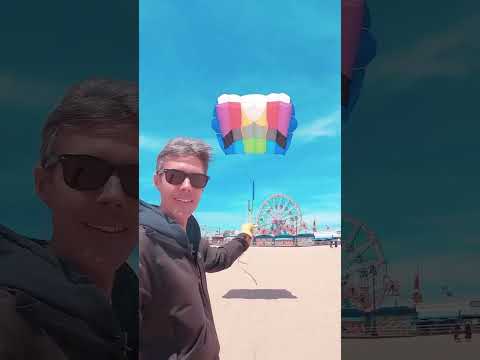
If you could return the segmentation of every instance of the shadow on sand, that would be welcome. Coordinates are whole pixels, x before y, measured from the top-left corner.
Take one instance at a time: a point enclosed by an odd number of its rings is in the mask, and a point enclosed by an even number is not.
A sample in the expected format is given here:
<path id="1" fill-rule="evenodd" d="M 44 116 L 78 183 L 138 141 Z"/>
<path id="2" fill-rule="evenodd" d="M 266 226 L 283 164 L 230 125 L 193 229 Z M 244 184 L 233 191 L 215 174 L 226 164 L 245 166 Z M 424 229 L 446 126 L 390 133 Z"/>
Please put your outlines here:
<path id="1" fill-rule="evenodd" d="M 231 289 L 222 297 L 228 299 L 288 299 L 298 299 L 291 292 L 285 289 Z"/>

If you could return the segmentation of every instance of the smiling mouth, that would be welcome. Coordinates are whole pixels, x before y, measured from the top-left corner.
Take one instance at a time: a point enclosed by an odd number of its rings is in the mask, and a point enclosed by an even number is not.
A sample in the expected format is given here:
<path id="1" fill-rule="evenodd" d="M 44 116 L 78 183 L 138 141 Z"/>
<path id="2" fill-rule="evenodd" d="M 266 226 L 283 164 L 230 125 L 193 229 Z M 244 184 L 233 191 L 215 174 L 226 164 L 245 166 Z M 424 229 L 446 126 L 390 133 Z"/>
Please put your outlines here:
<path id="1" fill-rule="evenodd" d="M 121 233 L 127 231 L 128 228 L 122 225 L 113 225 L 109 226 L 105 225 L 100 225 L 89 223 L 82 223 L 87 227 L 105 233 L 112 234 L 116 234 Z"/>
<path id="2" fill-rule="evenodd" d="M 192 200 L 185 199 L 175 198 L 175 200 L 181 202 L 185 204 L 190 203 L 191 203 L 194 201 Z"/>

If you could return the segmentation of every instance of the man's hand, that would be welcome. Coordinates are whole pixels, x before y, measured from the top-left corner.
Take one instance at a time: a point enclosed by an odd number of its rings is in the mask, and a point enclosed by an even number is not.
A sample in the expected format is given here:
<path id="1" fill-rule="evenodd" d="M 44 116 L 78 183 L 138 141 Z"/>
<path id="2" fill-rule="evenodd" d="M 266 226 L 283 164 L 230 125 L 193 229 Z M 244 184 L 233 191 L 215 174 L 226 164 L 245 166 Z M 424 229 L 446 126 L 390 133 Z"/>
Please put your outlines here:
<path id="1" fill-rule="evenodd" d="M 241 226 L 241 233 L 248 234 L 247 239 L 249 246 L 251 243 L 251 241 L 253 237 L 253 233 L 255 229 L 256 225 L 251 223 L 246 223 Z"/>

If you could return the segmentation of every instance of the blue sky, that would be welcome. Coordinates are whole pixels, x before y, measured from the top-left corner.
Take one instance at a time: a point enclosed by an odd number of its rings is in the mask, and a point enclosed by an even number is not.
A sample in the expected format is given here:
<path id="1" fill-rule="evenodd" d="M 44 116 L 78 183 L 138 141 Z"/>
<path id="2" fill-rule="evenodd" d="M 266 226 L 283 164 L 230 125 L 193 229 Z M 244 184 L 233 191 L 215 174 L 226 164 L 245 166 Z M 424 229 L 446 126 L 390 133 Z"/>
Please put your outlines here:
<path id="1" fill-rule="evenodd" d="M 40 201 L 35 193 L 32 172 L 38 161 L 42 127 L 48 114 L 64 95 L 65 91 L 75 83 L 93 77 L 98 77 L 136 81 L 138 74 L 138 10 L 135 2 L 128 0 L 118 0 L 112 8 L 111 2 L 96 2 L 93 12 L 91 2 L 82 2 L 72 5 L 60 0 L 54 0 L 47 3 L 30 3 L 26 12 L 23 4 L 12 2 L 5 4 L 4 13 L 9 15 L 2 18 L 4 38 L 3 45 L 9 51 L 2 52 L 2 66 L 0 70 L 0 106 L 2 110 L 2 120 L 0 124 L 0 133 L 8 135 L 2 137 L 2 175 L 0 179 L 0 223 L 21 234 L 41 239 L 51 239 L 52 219 L 48 208 Z M 135 254 L 129 259 L 135 268 L 139 265 Z"/>
<path id="2" fill-rule="evenodd" d="M 457 1 L 454 7 L 442 7 L 433 1 L 392 3 L 379 0 L 369 0 L 373 33 L 378 42 L 377 56 L 368 67 L 363 89 L 347 130 L 342 135 L 342 211 L 365 222 L 379 237 L 393 276 L 401 281 L 402 293 L 410 295 L 416 270 L 419 265 L 425 301 L 443 301 L 441 286 L 446 285 L 458 296 L 479 296 L 478 280 L 480 243 L 478 239 L 478 187 L 479 181 L 478 162 L 478 111 L 478 99 L 479 50 L 476 32 L 479 17 L 470 0 Z M 436 20 L 426 24 L 427 17 Z"/>
<path id="3" fill-rule="evenodd" d="M 211 179 L 195 216 L 206 229 L 237 229 L 246 219 L 246 208 L 250 193 L 250 179 L 255 179 L 255 209 L 259 207 L 262 200 L 275 193 L 282 193 L 291 197 L 300 205 L 306 222 L 311 224 L 314 218 L 318 225 L 340 226 L 340 78 L 340 8 L 338 0 L 319 1 L 303 1 L 300 6 L 294 1 L 233 2 L 163 1 L 144 0 L 140 4 L 140 91 L 141 95 L 140 192 L 143 200 L 159 204 L 159 195 L 152 182 L 156 156 L 169 139 L 176 136 L 187 136 L 203 139 L 214 148 L 214 159 L 209 170 Z M 221 152 L 210 126 L 214 107 L 218 96 L 224 93 L 246 94 L 284 92 L 290 96 L 295 106 L 298 127 L 294 134 L 291 146 L 286 156 L 250 156 L 242 155 L 226 156 Z"/>
<path id="4" fill-rule="evenodd" d="M 106 2 L 96 3 L 94 12 L 88 2 L 77 3 L 73 11 L 71 5 L 59 0 L 48 2 L 48 12 L 44 3 L 30 3 L 27 12 L 23 6 L 13 2 L 6 4 L 2 21 L 5 36 L 3 45 L 10 50 L 2 53 L 2 66 L 0 70 L 0 106 L 2 113 L 0 124 L 0 133 L 8 135 L 2 137 L 2 175 L 0 181 L 0 223 L 22 234 L 43 239 L 51 238 L 51 214 L 35 193 L 32 172 L 38 160 L 42 127 L 48 114 L 64 95 L 65 91 L 75 83 L 93 77 L 101 77 L 136 81 L 138 73 L 138 61 L 137 10 L 135 4 L 128 0 L 118 0 L 115 7 Z"/>

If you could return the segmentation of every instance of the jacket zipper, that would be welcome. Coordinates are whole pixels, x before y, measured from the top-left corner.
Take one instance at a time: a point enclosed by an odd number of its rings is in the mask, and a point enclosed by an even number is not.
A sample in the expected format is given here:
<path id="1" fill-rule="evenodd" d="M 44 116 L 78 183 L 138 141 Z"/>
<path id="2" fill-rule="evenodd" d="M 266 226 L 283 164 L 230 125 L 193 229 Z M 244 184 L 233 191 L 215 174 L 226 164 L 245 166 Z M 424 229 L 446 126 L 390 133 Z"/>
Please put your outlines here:
<path id="1" fill-rule="evenodd" d="M 122 346 L 123 350 L 123 354 L 125 358 L 128 358 L 128 353 L 133 350 L 128 344 L 128 334 L 127 332 L 123 332 L 123 342 Z"/>
<path id="2" fill-rule="evenodd" d="M 196 268 L 199 281 L 199 285 L 201 294 L 202 300 L 204 304 L 204 307 L 206 307 L 206 300 L 204 294 L 204 288 L 202 275 L 200 267 L 198 262 L 198 258 L 196 256 L 194 261 L 195 263 L 195 268 Z"/>
<path id="3" fill-rule="evenodd" d="M 206 284 L 204 284 L 202 273 L 198 260 L 198 256 L 195 256 L 195 267 L 196 267 L 199 279 L 199 285 L 201 296 L 205 311 L 206 312 L 208 316 L 206 317 L 210 320 L 211 315 L 209 311 L 208 303 L 205 288 L 206 288 Z"/>
<path id="4" fill-rule="evenodd" d="M 195 252 L 190 242 L 189 244 L 189 250 L 190 254 L 193 259 L 194 265 L 196 269 L 198 275 L 199 281 L 199 288 L 204 308 L 204 310 L 207 316 L 208 321 L 211 321 L 211 318 L 213 318 L 213 314 L 211 314 L 209 308 L 205 288 L 206 288 L 206 284 L 204 284 L 203 278 L 198 259 L 198 252 L 199 250 Z"/>

